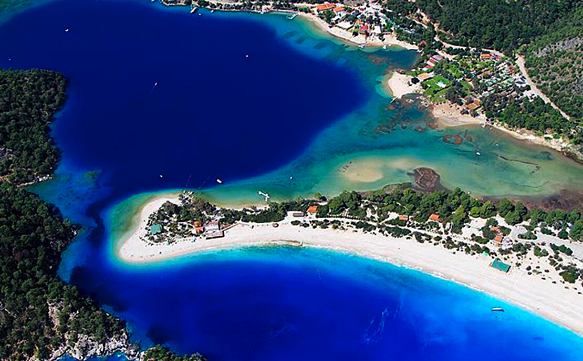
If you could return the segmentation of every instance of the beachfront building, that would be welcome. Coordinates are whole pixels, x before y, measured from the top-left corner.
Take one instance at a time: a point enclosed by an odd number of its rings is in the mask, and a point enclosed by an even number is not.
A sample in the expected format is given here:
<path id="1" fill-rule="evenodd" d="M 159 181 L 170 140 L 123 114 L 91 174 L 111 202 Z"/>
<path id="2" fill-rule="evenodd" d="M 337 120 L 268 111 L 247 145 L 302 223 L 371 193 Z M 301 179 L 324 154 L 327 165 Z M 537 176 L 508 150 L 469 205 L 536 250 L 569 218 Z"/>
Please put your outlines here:
<path id="1" fill-rule="evenodd" d="M 219 230 L 221 229 L 220 222 L 217 220 L 211 220 L 205 224 L 205 228 L 207 232 L 210 231 L 214 231 Z"/>
<path id="2" fill-rule="evenodd" d="M 194 222 L 195 232 L 198 236 L 199 235 L 203 233 L 204 233 L 205 228 L 204 227 L 202 223 L 203 222 L 199 220 L 195 220 Z"/>
<path id="3" fill-rule="evenodd" d="M 307 214 L 311 216 L 315 216 L 316 215 L 318 210 L 318 206 L 316 205 L 312 205 L 307 208 Z"/>
<path id="4" fill-rule="evenodd" d="M 325 4 L 321 4 L 317 5 L 315 9 L 317 14 L 320 14 L 326 11 L 331 11 L 336 8 L 336 4 L 330 3 L 323 3 Z"/>

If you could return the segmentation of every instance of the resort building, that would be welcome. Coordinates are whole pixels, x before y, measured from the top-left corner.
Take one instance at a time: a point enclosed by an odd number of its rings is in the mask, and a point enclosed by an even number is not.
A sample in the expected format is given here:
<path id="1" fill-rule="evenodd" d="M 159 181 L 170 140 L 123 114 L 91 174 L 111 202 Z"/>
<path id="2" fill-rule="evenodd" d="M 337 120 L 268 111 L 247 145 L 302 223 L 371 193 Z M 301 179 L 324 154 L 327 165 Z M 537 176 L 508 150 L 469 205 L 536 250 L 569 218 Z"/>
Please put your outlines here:
<path id="1" fill-rule="evenodd" d="M 469 111 L 473 111 L 477 109 L 481 106 L 481 104 L 480 100 L 476 99 L 471 102 L 466 104 L 465 106 Z"/>
<path id="2" fill-rule="evenodd" d="M 329 10 L 332 10 L 336 8 L 336 5 L 331 3 L 325 3 L 316 6 L 316 12 L 319 13 Z"/>
<path id="3" fill-rule="evenodd" d="M 205 226 L 207 233 L 210 231 L 215 231 L 220 230 L 220 222 L 217 220 L 212 220 L 208 222 L 207 222 Z"/>
<path id="4" fill-rule="evenodd" d="M 416 77 L 422 82 L 429 79 L 433 78 L 433 73 L 421 73 Z"/>
<path id="5" fill-rule="evenodd" d="M 434 213 L 429 216 L 429 221 L 440 222 L 441 220 L 440 215 Z"/>
<path id="6" fill-rule="evenodd" d="M 203 233 L 205 229 L 202 223 L 203 222 L 199 220 L 195 220 L 194 222 L 195 232 L 198 236 L 199 235 Z"/>
<path id="7" fill-rule="evenodd" d="M 318 206 L 314 205 L 312 205 L 308 207 L 307 212 L 310 215 L 315 215 L 317 214 Z"/>

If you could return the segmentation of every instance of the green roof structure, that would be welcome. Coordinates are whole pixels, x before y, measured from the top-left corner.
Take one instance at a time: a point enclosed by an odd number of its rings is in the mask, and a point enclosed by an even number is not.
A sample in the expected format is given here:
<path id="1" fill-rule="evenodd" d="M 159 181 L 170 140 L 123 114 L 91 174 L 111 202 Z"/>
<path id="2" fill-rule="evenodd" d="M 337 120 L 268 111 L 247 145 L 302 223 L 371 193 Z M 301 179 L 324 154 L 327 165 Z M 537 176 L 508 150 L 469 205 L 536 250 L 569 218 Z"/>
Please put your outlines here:
<path id="1" fill-rule="evenodd" d="M 492 267 L 498 270 L 506 273 L 510 271 L 511 266 L 501 261 L 501 260 L 497 258 L 489 265 Z"/>
<path id="2" fill-rule="evenodd" d="M 162 226 L 159 224 L 154 224 L 150 226 L 150 234 L 152 235 L 156 235 L 162 232 Z"/>

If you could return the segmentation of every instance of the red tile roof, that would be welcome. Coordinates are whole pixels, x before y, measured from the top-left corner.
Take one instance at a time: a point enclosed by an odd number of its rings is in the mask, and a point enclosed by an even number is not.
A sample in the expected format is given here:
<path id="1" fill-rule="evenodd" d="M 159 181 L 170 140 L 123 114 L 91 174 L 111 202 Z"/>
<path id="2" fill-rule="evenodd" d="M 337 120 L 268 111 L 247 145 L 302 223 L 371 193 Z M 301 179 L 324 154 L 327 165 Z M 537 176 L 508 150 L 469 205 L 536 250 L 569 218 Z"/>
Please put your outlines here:
<path id="1" fill-rule="evenodd" d="M 437 214 L 431 214 L 429 218 L 429 220 L 438 222 L 439 220 L 440 222 L 440 216 Z"/>
<path id="2" fill-rule="evenodd" d="M 318 11 L 322 11 L 334 9 L 336 6 L 335 4 L 329 3 L 324 3 L 326 4 L 321 4 L 316 6 L 316 10 Z"/>

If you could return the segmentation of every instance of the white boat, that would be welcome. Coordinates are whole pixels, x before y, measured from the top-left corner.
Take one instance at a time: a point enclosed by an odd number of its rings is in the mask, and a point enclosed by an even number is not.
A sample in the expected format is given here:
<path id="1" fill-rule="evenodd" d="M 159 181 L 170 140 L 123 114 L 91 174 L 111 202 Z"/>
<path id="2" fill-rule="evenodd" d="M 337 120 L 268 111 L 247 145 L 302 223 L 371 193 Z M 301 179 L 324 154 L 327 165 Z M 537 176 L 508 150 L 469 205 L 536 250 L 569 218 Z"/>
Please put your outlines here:
<path id="1" fill-rule="evenodd" d="M 217 178 L 216 181 L 218 184 L 222 184 L 224 182 L 219 178 Z"/>
<path id="2" fill-rule="evenodd" d="M 479 156 L 482 154 L 478 151 L 476 151 L 476 155 Z"/>
<path id="3" fill-rule="evenodd" d="M 492 307 L 491 310 L 493 312 L 504 312 L 504 309 L 501 307 Z"/>

